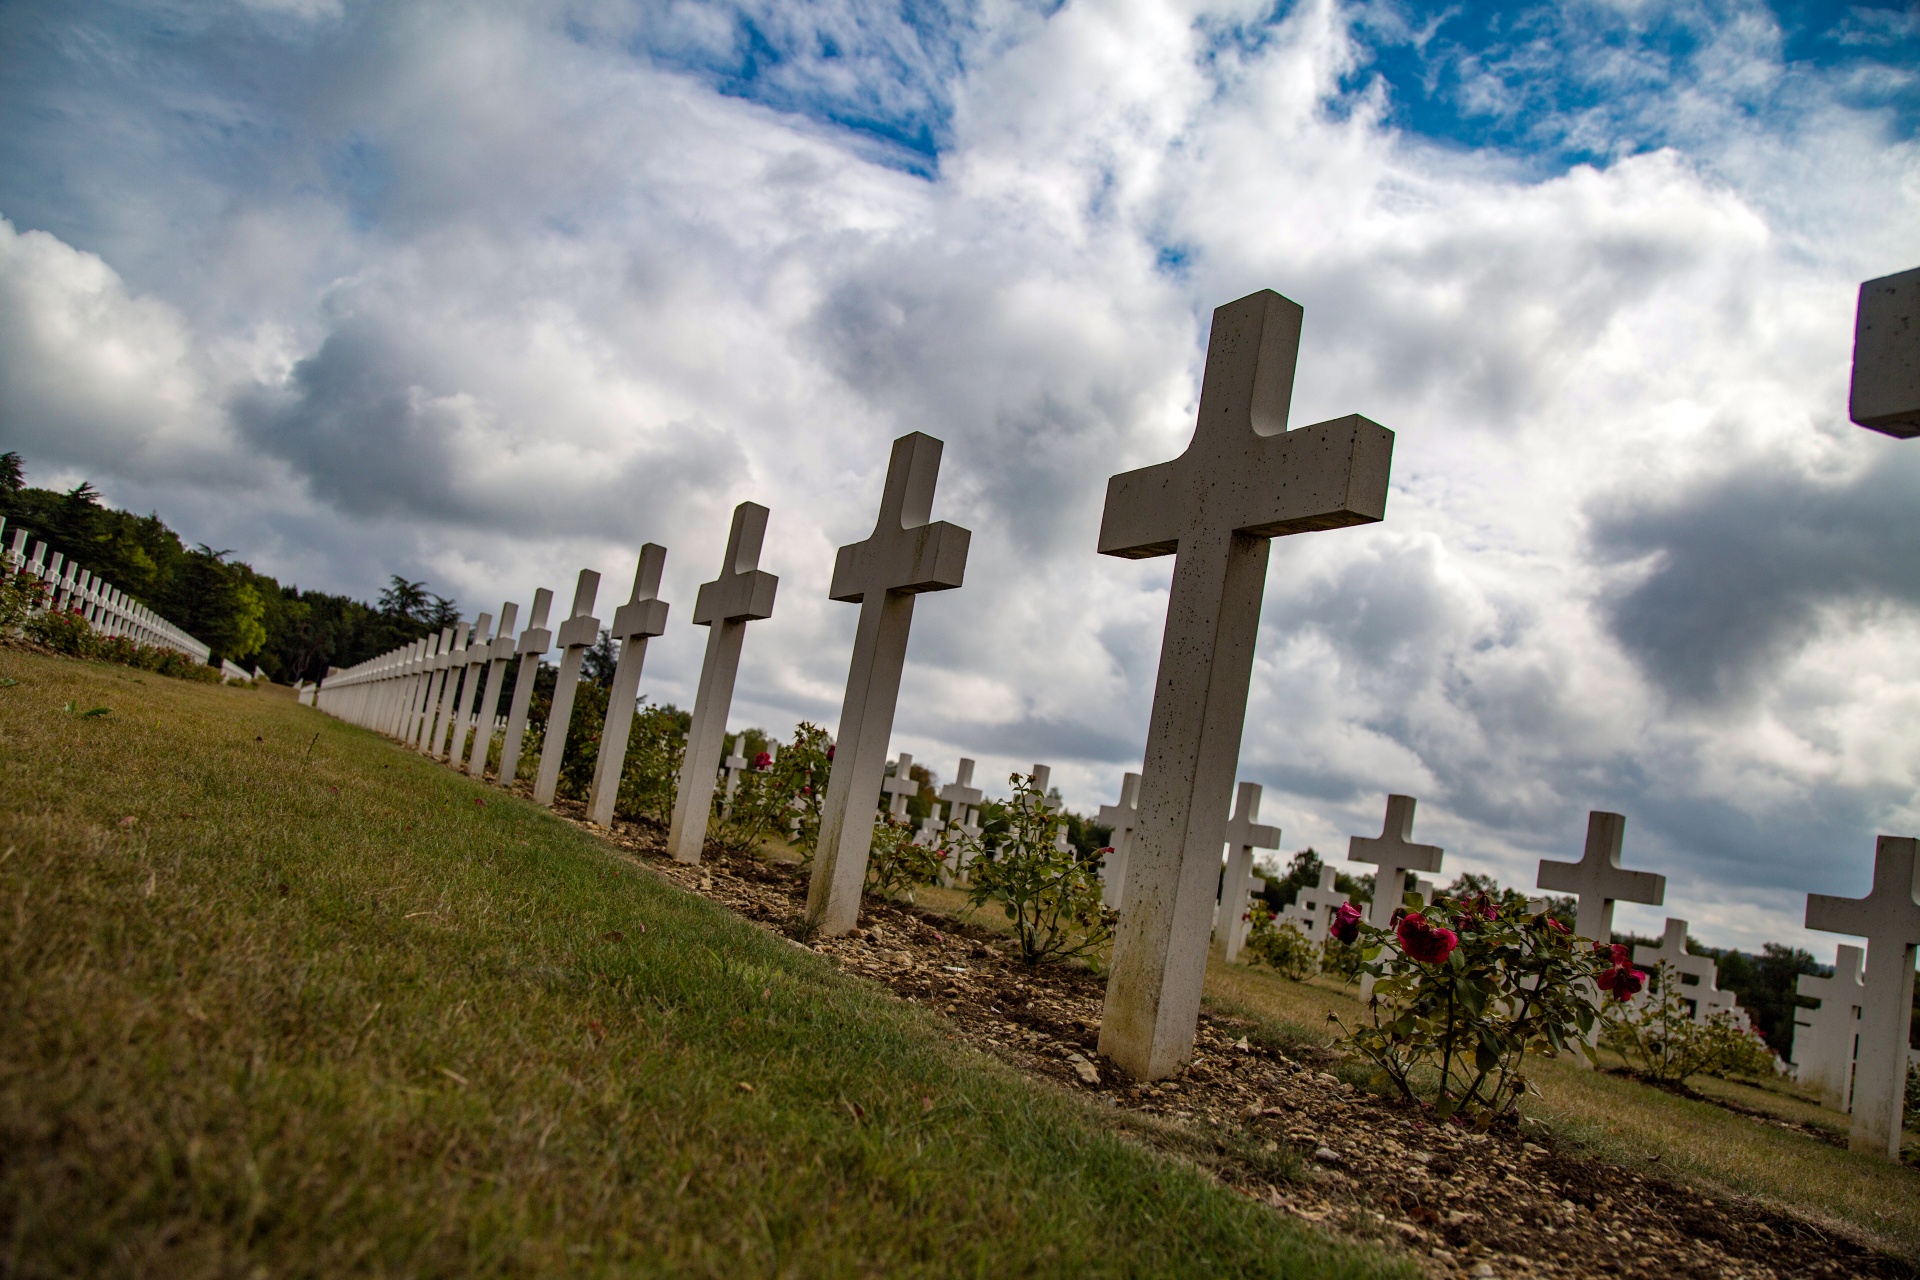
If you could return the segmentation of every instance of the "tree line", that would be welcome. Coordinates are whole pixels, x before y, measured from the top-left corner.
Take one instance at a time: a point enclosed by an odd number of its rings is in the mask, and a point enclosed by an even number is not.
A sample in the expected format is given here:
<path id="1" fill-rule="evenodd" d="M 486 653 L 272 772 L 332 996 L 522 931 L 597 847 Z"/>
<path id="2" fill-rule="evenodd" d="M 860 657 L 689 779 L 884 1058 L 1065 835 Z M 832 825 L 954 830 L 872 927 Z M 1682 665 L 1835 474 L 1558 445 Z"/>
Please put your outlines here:
<path id="1" fill-rule="evenodd" d="M 257 667 L 278 683 L 317 679 L 329 667 L 349 666 L 453 624 L 461 615 L 455 601 L 429 592 L 425 583 L 394 576 L 375 603 L 282 584 L 234 557 L 234 551 L 188 544 L 155 513 L 143 517 L 107 506 L 89 482 L 64 491 L 29 487 L 20 455 L 0 452 L 0 510 L 9 530 L 25 528 L 50 547 L 124 591 L 211 647 L 215 665 L 223 659 Z"/>

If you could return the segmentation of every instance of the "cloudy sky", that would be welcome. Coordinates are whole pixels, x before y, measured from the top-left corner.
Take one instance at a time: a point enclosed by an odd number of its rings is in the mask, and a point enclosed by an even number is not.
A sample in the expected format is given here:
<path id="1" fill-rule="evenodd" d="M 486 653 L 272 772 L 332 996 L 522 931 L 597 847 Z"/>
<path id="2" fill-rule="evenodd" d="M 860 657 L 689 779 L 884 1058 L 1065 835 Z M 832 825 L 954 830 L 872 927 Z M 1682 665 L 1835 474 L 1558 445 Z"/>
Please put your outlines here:
<path id="1" fill-rule="evenodd" d="M 1361 412 L 1398 433 L 1387 521 L 1275 544 L 1241 767 L 1290 850 L 1377 831 L 1388 790 L 1420 797 L 1417 837 L 1447 846 L 1447 864 L 1530 887 L 1539 857 L 1577 857 L 1590 808 L 1627 814 L 1627 864 L 1668 874 L 1668 909 L 1625 908 L 1620 923 L 1653 933 L 1668 910 L 1717 945 L 1834 944 L 1800 928 L 1804 892 L 1865 893 L 1875 832 L 1920 832 L 1920 450 L 1845 421 L 1857 283 L 1920 263 L 1920 19 L 1910 5 L 1592 0 L 1537 5 L 1247 0 L 680 0 L 12 2 L 0 11 L 0 438 L 39 484 L 80 481 L 298 585 L 369 596 L 397 572 L 484 609 L 598 568 L 609 617 L 644 540 L 670 548 L 666 593 L 681 621 L 649 651 L 647 690 L 686 704 L 705 633 L 686 623 L 696 585 L 716 572 L 732 504 L 750 498 L 773 508 L 763 565 L 782 576 L 777 616 L 750 629 L 735 723 L 835 722 L 856 609 L 824 599 L 835 547 L 869 531 L 891 438 L 918 428 L 947 442 L 936 515 L 975 531 L 965 588 L 921 599 L 895 740 L 948 779 L 963 753 L 989 778 L 1044 760 L 1076 808 L 1108 801 L 1141 754 L 1171 562 L 1106 560 L 1093 552 L 1107 476 L 1177 454 L 1190 434 L 1210 309 L 1265 286 L 1305 306 L 1294 423 Z"/>

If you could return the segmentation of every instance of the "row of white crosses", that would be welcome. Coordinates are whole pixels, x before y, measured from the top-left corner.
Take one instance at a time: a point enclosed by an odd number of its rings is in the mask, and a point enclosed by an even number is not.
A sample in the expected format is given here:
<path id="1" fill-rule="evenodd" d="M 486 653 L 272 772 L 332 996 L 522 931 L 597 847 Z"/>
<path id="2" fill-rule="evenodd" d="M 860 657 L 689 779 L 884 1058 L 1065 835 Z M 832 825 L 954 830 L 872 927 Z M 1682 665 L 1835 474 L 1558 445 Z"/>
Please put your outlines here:
<path id="1" fill-rule="evenodd" d="M 547 627 L 553 596 L 546 588 L 536 591 L 528 627 L 514 636 L 518 604 L 504 603 L 497 632 L 488 613 L 339 672 L 330 672 L 316 692 L 314 706 L 338 717 L 378 730 L 482 779 L 507 666 L 518 663 L 496 782 L 510 787 L 516 778 L 541 657 L 557 644 L 560 652 L 556 683 L 535 774 L 534 799 L 551 806 L 557 789 L 576 690 L 586 651 L 598 643 L 602 627 L 594 612 L 600 574 L 581 570 L 569 614 L 555 633 Z M 699 861 L 747 622 L 771 616 L 778 578 L 757 568 L 769 511 L 755 503 L 741 503 L 735 510 L 721 575 L 699 589 L 693 621 L 711 628 L 668 840 L 673 857 L 690 862 Z M 650 542 L 641 548 L 629 599 L 617 609 L 607 632 L 619 647 L 587 810 L 591 822 L 611 825 L 649 639 L 665 632 L 669 605 L 658 597 L 667 549 Z"/>
<path id="2" fill-rule="evenodd" d="M 29 552 L 30 531 L 15 527 L 2 554 L 9 572 L 25 572 L 47 585 L 46 607 L 55 612 L 78 611 L 97 634 L 107 637 L 125 637 L 143 645 L 174 650 L 205 664 L 210 660 L 211 648 L 58 551 L 52 551 L 45 541 L 34 542 Z M 230 663 L 222 671 L 226 677 L 248 675 Z M 6 539 L 6 519 L 0 516 L 0 539 Z"/>

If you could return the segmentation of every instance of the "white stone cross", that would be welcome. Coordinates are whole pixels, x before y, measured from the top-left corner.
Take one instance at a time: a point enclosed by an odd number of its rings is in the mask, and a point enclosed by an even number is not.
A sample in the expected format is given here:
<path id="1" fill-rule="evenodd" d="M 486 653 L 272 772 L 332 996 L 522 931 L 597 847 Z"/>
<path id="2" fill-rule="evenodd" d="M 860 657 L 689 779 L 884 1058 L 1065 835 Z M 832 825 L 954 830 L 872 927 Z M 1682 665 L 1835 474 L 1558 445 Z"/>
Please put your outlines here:
<path id="1" fill-rule="evenodd" d="M 1651 971 L 1664 962 L 1674 971 L 1680 984 L 1678 994 L 1691 1008 L 1693 1021 L 1704 1024 L 1712 1013 L 1737 1008 L 1737 999 L 1733 993 L 1717 987 L 1717 966 L 1711 957 L 1691 953 L 1687 948 L 1688 921 L 1668 917 L 1661 942 L 1655 946 L 1635 945 L 1632 961 L 1637 967 Z"/>
<path id="2" fill-rule="evenodd" d="M 1124 773 L 1119 804 L 1100 806 L 1097 813 L 1097 822 L 1110 828 L 1110 852 L 1106 857 L 1101 872 L 1103 883 L 1103 905 L 1108 909 L 1118 911 L 1122 905 L 1129 845 L 1138 821 L 1141 774 Z"/>
<path id="3" fill-rule="evenodd" d="M 467 772 L 471 778 L 483 779 L 506 668 L 515 652 L 514 626 L 517 620 L 518 605 L 514 602 L 504 602 L 502 608 L 499 626 L 488 650 L 486 676 L 480 703 L 476 713 L 474 738 L 467 764 Z"/>
<path id="4" fill-rule="evenodd" d="M 1406 877 L 1411 872 L 1438 871 L 1444 852 L 1439 846 L 1411 844 L 1410 837 L 1417 802 L 1414 797 L 1389 794 L 1381 837 L 1350 837 L 1349 861 L 1376 863 L 1375 888 L 1368 910 L 1368 921 L 1381 929 L 1391 928 L 1393 912 L 1404 905 Z M 1374 981 L 1371 974 L 1361 974 L 1360 997 L 1364 1000 L 1370 997 Z"/>
<path id="5" fill-rule="evenodd" d="M 617 609 L 609 632 L 619 648 L 588 804 L 588 820 L 603 827 L 611 827 L 637 700 L 648 639 L 664 633 L 669 605 L 658 596 L 667 550 L 663 547 L 649 542 L 641 547 L 630 600 Z"/>
<path id="6" fill-rule="evenodd" d="M 971 532 L 946 522 L 929 522 L 943 443 L 917 431 L 894 441 L 876 527 L 869 539 L 839 548 L 829 598 L 861 604 L 809 890 L 807 920 L 830 936 L 846 933 L 857 922 L 880 786 L 885 767 L 916 594 L 962 586 Z"/>
<path id="7" fill-rule="evenodd" d="M 727 753 L 720 763 L 726 777 L 723 811 L 730 811 L 731 804 L 737 789 L 741 773 L 747 768 L 749 762 L 744 755 L 745 733 L 734 736 L 728 743 Z"/>
<path id="8" fill-rule="evenodd" d="M 1317 885 L 1303 887 L 1298 891 L 1295 902 L 1283 909 L 1279 921 L 1293 924 L 1308 939 L 1317 943 L 1326 941 L 1334 913 L 1348 898 L 1337 889 L 1337 872 L 1333 867 L 1323 864 Z"/>
<path id="9" fill-rule="evenodd" d="M 952 829 L 958 831 L 970 841 L 979 839 L 982 829 L 973 817 L 984 800 L 984 791 L 972 785 L 977 762 L 969 758 L 960 758 L 954 781 L 940 788 L 936 797 L 948 807 L 940 830 Z M 967 863 L 971 857 L 971 849 L 964 842 L 952 851 L 953 862 L 941 872 L 943 883 L 965 885 L 967 881 Z"/>
<path id="10" fill-rule="evenodd" d="M 1576 934 L 1591 941 L 1612 942 L 1615 902 L 1624 901 L 1656 906 L 1664 904 L 1665 876 L 1654 873 L 1621 869 L 1625 819 L 1622 815 L 1591 810 L 1585 848 L 1581 862 L 1569 863 L 1541 860 L 1535 886 L 1548 892 L 1577 895 Z"/>
<path id="11" fill-rule="evenodd" d="M 1878 837 L 1871 893 L 1863 900 L 1809 894 L 1805 920 L 1807 928 L 1867 938 L 1857 1064 L 1855 1073 L 1850 1148 L 1898 1161 L 1902 1137 L 1902 1116 L 1913 1012 L 1916 946 L 1920 946 L 1920 840 L 1883 836 Z"/>
<path id="12" fill-rule="evenodd" d="M 1410 838 L 1417 802 L 1414 797 L 1389 794 L 1382 835 L 1378 837 L 1350 837 L 1349 861 L 1376 864 L 1375 888 L 1367 919 L 1378 928 L 1390 928 L 1393 911 L 1403 905 L 1406 877 L 1409 872 L 1432 872 L 1440 870 L 1444 850 L 1437 846 L 1412 844 Z"/>
<path id="13" fill-rule="evenodd" d="M 492 615 L 481 613 L 466 638 L 466 643 L 454 657 L 447 676 L 447 717 L 433 755 L 435 759 L 449 760 L 458 768 L 459 754 L 465 747 L 465 731 L 467 711 L 475 699 L 473 675 L 490 650 Z"/>
<path id="14" fill-rule="evenodd" d="M 1797 980 L 1797 996 L 1820 1001 L 1817 1009 L 1795 1005 L 1792 1056 L 1797 1081 L 1818 1091 L 1827 1105 L 1844 1112 L 1850 1110 L 1853 1072 L 1864 994 L 1864 949 L 1842 943 L 1837 949 L 1834 975 L 1830 977 L 1802 973 Z"/>
<path id="15" fill-rule="evenodd" d="M 895 763 L 894 772 L 881 782 L 881 791 L 889 797 L 887 812 L 896 818 L 905 816 L 908 801 L 918 794 L 919 785 L 911 777 L 913 758 L 910 754 L 902 752 Z"/>
<path id="16" fill-rule="evenodd" d="M 1907 438 L 1920 434 L 1920 268 L 1916 268 L 1863 283 L 1859 291 L 1856 319 L 1856 333 L 1848 414 L 1855 423 L 1896 437 Z"/>
<path id="17" fill-rule="evenodd" d="M 441 634 L 439 647 L 432 655 L 426 665 L 425 698 L 422 705 L 418 732 L 414 736 L 414 746 L 424 754 L 428 752 L 439 724 L 444 693 L 446 671 L 453 658 L 454 650 L 463 645 L 467 624 L 459 621 L 455 626 L 444 628 Z"/>
<path id="18" fill-rule="evenodd" d="M 598 641 L 600 622 L 592 615 L 600 578 L 598 572 L 583 569 L 578 576 L 572 610 L 557 632 L 556 639 L 561 655 L 535 783 L 534 798 L 537 803 L 551 806 L 556 791 L 570 724 L 571 711 L 586 650 Z"/>
<path id="19" fill-rule="evenodd" d="M 513 651 L 519 659 L 503 744 L 501 760 L 496 780 L 499 786 L 511 788 L 516 781 L 522 741 L 541 659 L 552 643 L 552 633 L 547 627 L 553 594 L 547 588 L 538 588 L 535 593 L 528 628 L 520 633 Z"/>
<path id="20" fill-rule="evenodd" d="M 1302 318 L 1300 306 L 1265 289 L 1215 310 L 1194 436 L 1180 458 L 1110 478 L 1098 551 L 1131 559 L 1176 554 L 1147 744 L 1140 818 L 1129 848 L 1122 908 L 1100 1034 L 1100 1049 L 1137 1080 L 1159 1079 L 1177 1070 L 1191 1055 L 1209 948 L 1207 923 L 1215 901 L 1222 834 L 1233 793 L 1271 537 L 1379 521 L 1384 517 L 1393 433 L 1357 415 L 1288 431 L 1286 427 Z"/>
<path id="21" fill-rule="evenodd" d="M 1235 806 L 1226 830 L 1227 859 L 1216 930 L 1222 937 L 1226 962 L 1236 962 L 1250 929 L 1250 923 L 1243 918 L 1248 911 L 1255 849 L 1279 849 L 1281 834 L 1280 828 L 1256 822 L 1263 788 L 1257 783 L 1243 781 L 1238 784 Z"/>

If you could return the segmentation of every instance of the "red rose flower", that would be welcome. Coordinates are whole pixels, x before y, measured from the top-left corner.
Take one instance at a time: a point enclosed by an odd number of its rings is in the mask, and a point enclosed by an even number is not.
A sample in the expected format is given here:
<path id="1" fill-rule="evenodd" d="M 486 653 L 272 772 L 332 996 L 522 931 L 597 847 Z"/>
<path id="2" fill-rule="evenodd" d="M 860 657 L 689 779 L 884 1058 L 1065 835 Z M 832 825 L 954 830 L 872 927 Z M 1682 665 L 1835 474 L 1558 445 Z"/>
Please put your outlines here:
<path id="1" fill-rule="evenodd" d="M 757 771 L 764 771 L 770 768 L 772 761 L 770 753 L 763 751 L 756 755 L 752 766 Z"/>
<path id="2" fill-rule="evenodd" d="M 1330 931 L 1335 938 L 1346 944 L 1352 944 L 1357 938 L 1362 914 L 1359 908 L 1351 902 L 1341 904 L 1336 913 Z"/>
<path id="3" fill-rule="evenodd" d="M 1571 931 L 1566 925 L 1556 918 L 1548 915 L 1545 919 L 1546 925 L 1562 935 L 1571 935 Z"/>
<path id="4" fill-rule="evenodd" d="M 1600 973 L 1595 980 L 1596 984 L 1602 991 L 1609 992 L 1616 999 L 1623 1002 L 1629 1000 L 1643 988 L 1646 974 L 1630 966 L 1616 965 Z"/>
<path id="5" fill-rule="evenodd" d="M 1458 937 L 1452 930 L 1429 923 L 1421 912 L 1410 912 L 1399 922 L 1396 932 L 1404 952 L 1418 962 L 1436 964 L 1446 961 L 1458 945 Z"/>

